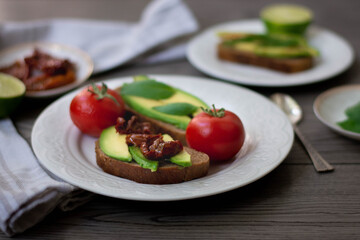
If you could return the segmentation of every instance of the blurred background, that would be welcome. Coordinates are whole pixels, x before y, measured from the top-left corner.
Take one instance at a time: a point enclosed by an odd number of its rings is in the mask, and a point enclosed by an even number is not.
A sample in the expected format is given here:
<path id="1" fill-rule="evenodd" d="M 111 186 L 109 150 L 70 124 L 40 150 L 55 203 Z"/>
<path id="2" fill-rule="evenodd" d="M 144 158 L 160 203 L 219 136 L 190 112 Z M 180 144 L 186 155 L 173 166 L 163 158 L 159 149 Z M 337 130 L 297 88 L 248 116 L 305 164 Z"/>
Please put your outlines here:
<path id="1" fill-rule="evenodd" d="M 15 21 L 19 21 L 61 17 L 68 18 L 84 18 L 90 16 L 94 19 L 136 21 L 140 16 L 141 11 L 150 0 L 48 0 L 0 0 L 0 21 L 8 20 Z M 311 0 L 291 1 L 267 0 L 222 0 L 221 2 L 225 9 L 230 10 L 225 12 L 220 10 L 217 4 L 220 0 L 207 0 L 205 5 L 203 0 L 184 0 L 193 11 L 202 27 L 206 27 L 220 22 L 245 18 L 256 18 L 261 8 L 268 4 L 281 2 L 301 4 L 307 6 L 313 10 L 315 14 L 315 22 L 321 26 L 339 31 L 340 34 L 346 36 L 350 32 L 359 32 L 357 28 L 351 29 L 352 24 L 348 24 L 357 19 L 352 19 L 353 15 L 347 15 L 345 9 L 352 9 L 355 11 L 360 9 L 360 1 L 356 0 L 349 0 L 341 1 L 342 5 L 336 0 L 332 0 L 326 1 L 326 5 L 319 4 L 315 1 Z M 331 27 L 328 23 L 327 18 L 340 19 L 337 23 L 331 20 Z M 242 10 L 246 4 L 246 11 Z M 207 16 L 213 16 L 210 20 Z M 104 12 L 108 13 L 104 16 Z M 86 6 L 84 9 L 84 2 Z"/>
<path id="2" fill-rule="evenodd" d="M 133 22 L 138 20 L 143 9 L 151 0 L 49 0 L 0 0 L 0 22 L 5 21 L 22 21 L 52 18 L 90 18 L 100 20 L 117 20 Z M 275 0 L 222 0 L 221 4 L 226 11 L 222 11 L 218 4 L 219 0 L 184 0 L 194 13 L 200 25 L 200 30 L 219 23 L 241 19 L 257 18 L 261 8 L 272 3 L 278 3 L 283 1 Z M 346 14 L 349 8 L 356 12 L 360 7 L 360 1 L 356 0 L 348 0 L 342 1 L 332 0 L 326 1 L 326 5 L 312 0 L 307 0 L 295 1 L 291 0 L 282 2 L 295 3 L 307 6 L 312 9 L 315 14 L 315 24 L 329 29 L 337 33 L 347 39 L 351 38 L 351 43 L 356 50 L 360 47 L 360 32 L 357 24 L 352 24 L 356 20 L 354 14 Z M 333 20 L 338 18 L 338 22 Z M 211 16 L 210 20 L 208 16 Z"/>

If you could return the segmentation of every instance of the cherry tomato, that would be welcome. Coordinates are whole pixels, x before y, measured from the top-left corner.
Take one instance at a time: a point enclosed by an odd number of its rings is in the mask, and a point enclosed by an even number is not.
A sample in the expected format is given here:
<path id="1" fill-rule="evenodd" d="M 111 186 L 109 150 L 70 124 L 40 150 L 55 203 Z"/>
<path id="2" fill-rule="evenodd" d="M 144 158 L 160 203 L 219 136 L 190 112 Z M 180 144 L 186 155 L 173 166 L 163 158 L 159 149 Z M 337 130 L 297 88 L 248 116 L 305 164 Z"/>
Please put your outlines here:
<path id="1" fill-rule="evenodd" d="M 245 133 L 243 125 L 238 116 L 232 112 L 223 109 L 217 110 L 213 104 L 213 110 L 208 109 L 204 109 L 204 112 L 197 115 L 190 121 L 186 130 L 186 138 L 187 142 L 190 147 L 209 155 L 211 161 L 222 161 L 231 159 L 237 154 L 243 145 L 245 137 Z"/>
<path id="2" fill-rule="evenodd" d="M 75 96 L 70 105 L 70 115 L 73 122 L 83 133 L 96 137 L 99 137 L 102 130 L 110 126 L 115 125 L 117 118 L 123 116 L 125 113 L 125 106 L 123 101 L 120 95 L 115 91 L 107 88 L 104 82 L 102 86 L 95 86 L 95 83 L 90 87 L 83 89 L 80 93 Z"/>

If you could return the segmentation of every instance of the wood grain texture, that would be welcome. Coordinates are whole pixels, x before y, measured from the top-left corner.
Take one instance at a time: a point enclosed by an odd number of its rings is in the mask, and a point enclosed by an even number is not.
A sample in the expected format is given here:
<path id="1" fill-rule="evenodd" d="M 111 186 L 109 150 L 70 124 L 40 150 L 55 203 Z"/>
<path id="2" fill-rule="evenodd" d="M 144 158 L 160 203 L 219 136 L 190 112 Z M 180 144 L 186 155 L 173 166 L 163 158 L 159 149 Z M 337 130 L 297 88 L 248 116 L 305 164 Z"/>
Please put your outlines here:
<path id="1" fill-rule="evenodd" d="M 225 238 L 240 239 L 265 239 L 318 239 L 322 238 L 335 239 L 347 239 L 356 238 L 360 224 L 360 210 L 358 184 L 360 180 L 360 166 L 338 166 L 337 171 L 332 174 L 320 175 L 314 171 L 311 165 L 283 165 L 262 179 L 245 187 L 219 195 L 200 199 L 162 203 L 129 201 L 99 196 L 88 204 L 72 212 L 66 213 L 56 211 L 41 223 L 18 237 L 23 238 L 46 238 L 50 236 L 54 239 L 71 238 L 78 239 L 95 238 L 101 236 L 105 239 L 117 238 L 132 239 L 142 238 L 161 239 L 221 239 Z M 349 179 L 348 174 L 354 176 Z"/>
<path id="2" fill-rule="evenodd" d="M 313 101 L 321 92 L 339 85 L 360 83 L 359 71 L 360 63 L 356 61 L 349 70 L 329 80 L 311 85 L 287 88 L 270 88 L 252 87 L 249 88 L 267 96 L 275 92 L 284 92 L 290 94 L 297 100 L 304 110 L 304 118 L 299 125 L 302 132 L 325 159 L 335 167 L 335 172 L 320 174 L 316 173 L 304 149 L 297 140 L 285 161 L 275 170 L 263 178 L 245 187 L 215 196 L 191 200 L 170 202 L 147 202 L 131 201 L 98 196 L 94 200 L 75 210 L 67 213 L 56 210 L 40 223 L 17 237 L 19 239 L 221 239 L 360 239 L 360 143 L 338 135 L 330 130 L 317 119 L 312 110 Z M 30 0 L 24 1 L 0 0 L 0 4 L 1 20 L 24 20 L 58 16 L 134 21 L 139 17 L 142 6 L 146 4 L 146 0 L 102 1 L 75 0 L 70 12 L 64 6 L 68 1 L 48 1 Z M 360 16 L 356 10 L 360 8 L 360 1 L 316 1 L 304 0 L 296 1 L 313 9 L 316 15 L 315 23 L 338 33 L 350 42 L 358 57 L 360 46 L 360 34 L 358 27 Z M 227 0 L 223 1 L 207 0 L 188 0 L 186 2 L 196 15 L 202 29 L 218 23 L 239 19 L 256 18 L 261 7 L 274 1 L 263 0 L 245 1 Z M 175 74 L 205 76 L 184 60 L 148 65 L 132 64 L 92 77 L 95 82 L 111 78 L 140 74 Z M 39 113 L 55 99 L 39 100 L 26 99 L 13 117 L 15 123 L 20 133 L 29 141 L 32 127 Z M 26 13 L 19 9 L 26 5 Z M 1 232 L 0 239 L 8 239 Z"/>

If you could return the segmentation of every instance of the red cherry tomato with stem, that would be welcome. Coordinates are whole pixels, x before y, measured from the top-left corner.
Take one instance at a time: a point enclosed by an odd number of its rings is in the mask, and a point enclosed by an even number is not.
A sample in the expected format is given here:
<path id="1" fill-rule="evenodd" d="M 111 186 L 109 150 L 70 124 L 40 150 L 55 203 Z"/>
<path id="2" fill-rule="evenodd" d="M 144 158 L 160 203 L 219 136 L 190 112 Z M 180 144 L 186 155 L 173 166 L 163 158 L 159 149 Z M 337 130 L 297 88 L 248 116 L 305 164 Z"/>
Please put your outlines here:
<path id="1" fill-rule="evenodd" d="M 224 161 L 233 158 L 239 151 L 243 145 L 245 137 L 245 131 L 242 122 L 238 116 L 232 112 L 222 109 L 217 110 L 213 104 L 213 109 L 203 109 L 204 112 L 200 113 L 193 118 L 188 125 L 186 132 L 186 138 L 187 142 L 190 147 L 209 155 L 211 161 Z"/>
<path id="2" fill-rule="evenodd" d="M 70 115 L 73 122 L 83 133 L 96 137 L 99 137 L 102 130 L 110 126 L 115 125 L 117 118 L 124 116 L 125 112 L 125 106 L 123 101 L 120 95 L 115 91 L 107 88 L 107 87 L 103 82 L 102 86 L 96 86 L 93 83 L 91 87 L 83 89 L 80 93 L 75 96 L 70 105 Z"/>

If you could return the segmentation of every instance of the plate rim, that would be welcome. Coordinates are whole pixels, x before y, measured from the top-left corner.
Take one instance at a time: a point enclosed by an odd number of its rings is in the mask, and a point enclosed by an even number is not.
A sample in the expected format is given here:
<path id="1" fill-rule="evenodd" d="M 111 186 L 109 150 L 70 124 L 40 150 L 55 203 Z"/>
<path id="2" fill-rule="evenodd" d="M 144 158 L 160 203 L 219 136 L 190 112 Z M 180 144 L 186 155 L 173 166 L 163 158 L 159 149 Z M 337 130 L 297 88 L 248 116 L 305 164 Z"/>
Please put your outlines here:
<path id="1" fill-rule="evenodd" d="M 70 91 L 71 90 L 76 88 L 84 82 L 90 77 L 93 72 L 94 68 L 94 63 L 89 54 L 77 47 L 60 43 L 51 42 L 47 41 L 34 41 L 30 42 L 26 42 L 13 45 L 9 47 L 5 48 L 0 51 L 0 57 L 16 52 L 20 50 L 27 49 L 44 46 L 48 48 L 55 48 L 66 49 L 73 54 L 74 53 L 79 56 L 86 62 L 87 68 L 86 73 L 82 79 L 78 80 L 79 82 L 69 87 L 67 85 L 61 86 L 59 88 L 55 88 L 46 90 L 38 91 L 26 91 L 25 97 L 34 98 L 42 98 L 55 97 Z M 65 88 L 59 92 L 55 90 L 57 90 L 61 87 Z"/>
<path id="2" fill-rule="evenodd" d="M 57 176 L 74 185 L 89 191 L 99 194 L 111 197 L 130 200 L 147 201 L 173 201 L 191 199 L 204 197 L 218 194 L 236 189 L 242 187 L 251 183 L 263 177 L 271 172 L 281 164 L 285 159 L 291 150 L 293 144 L 294 138 L 294 134 L 290 123 L 285 115 L 281 111 L 279 112 L 282 116 L 286 123 L 286 127 L 288 131 L 289 137 L 291 141 L 285 145 L 286 151 L 282 157 L 273 166 L 249 181 L 236 185 L 236 186 L 224 188 L 211 193 L 193 194 L 192 196 L 159 198 L 154 197 L 150 199 L 146 198 L 136 197 L 129 197 L 117 196 L 109 194 L 104 194 L 103 192 L 95 191 L 91 188 L 88 188 L 71 181 L 70 182 L 68 178 L 64 178 L 52 169 L 48 167 L 47 163 L 42 160 L 38 155 L 37 143 L 35 137 L 37 129 L 39 126 L 40 119 L 44 116 L 49 109 L 65 100 L 70 97 L 75 95 L 75 93 L 81 90 L 77 89 L 62 97 L 57 100 L 44 109 L 35 122 L 31 136 L 31 140 L 33 147 L 34 152 L 37 156 L 41 165 Z M 151 74 L 151 76 L 156 78 L 177 77 L 193 79 L 201 79 L 207 81 L 212 81 L 212 79 L 201 77 L 195 76 L 181 75 Z M 277 106 L 271 102 L 271 101 L 264 96 L 252 90 L 248 89 L 244 87 L 238 86 L 244 90 L 256 95 L 275 107 Z M 124 77 L 117 77 L 109 79 L 103 82 L 117 81 L 124 82 L 132 76 L 128 76 Z M 233 86 L 233 84 L 221 82 L 217 81 L 217 84 L 221 84 L 229 85 Z M 141 184 L 139 183 L 133 183 L 136 184 Z"/>
<path id="3" fill-rule="evenodd" d="M 315 114 L 315 115 L 323 124 L 339 134 L 356 140 L 360 140 L 360 133 L 356 133 L 342 128 L 337 125 L 330 122 L 322 116 L 319 110 L 321 106 L 325 99 L 330 97 L 335 94 L 339 92 L 343 92 L 355 88 L 353 87 L 358 88 L 360 93 L 360 84 L 348 84 L 344 85 L 331 88 L 323 92 L 319 95 L 316 98 L 313 103 L 313 110 Z"/>
<path id="4" fill-rule="evenodd" d="M 312 28 L 331 34 L 343 42 L 348 48 L 350 52 L 349 59 L 348 63 L 335 73 L 317 77 L 310 81 L 301 82 L 285 83 L 271 83 L 267 84 L 259 83 L 255 83 L 251 81 L 225 77 L 220 73 L 210 70 L 201 66 L 197 60 L 195 60 L 194 54 L 191 50 L 195 44 L 198 40 L 209 32 L 214 32 L 214 30 L 222 26 L 227 25 L 231 25 L 253 23 L 261 24 L 261 20 L 254 18 L 245 19 L 225 22 L 224 22 L 208 27 L 190 39 L 189 43 L 186 50 L 186 56 L 189 62 L 199 71 L 205 74 L 210 77 L 214 77 L 218 79 L 240 84 L 247 86 L 260 87 L 291 87 L 307 85 L 325 81 L 329 79 L 339 75 L 348 69 L 354 63 L 355 57 L 355 53 L 354 48 L 345 38 L 333 31 L 316 25 L 309 26 Z M 244 68 L 247 65 L 242 64 Z"/>

